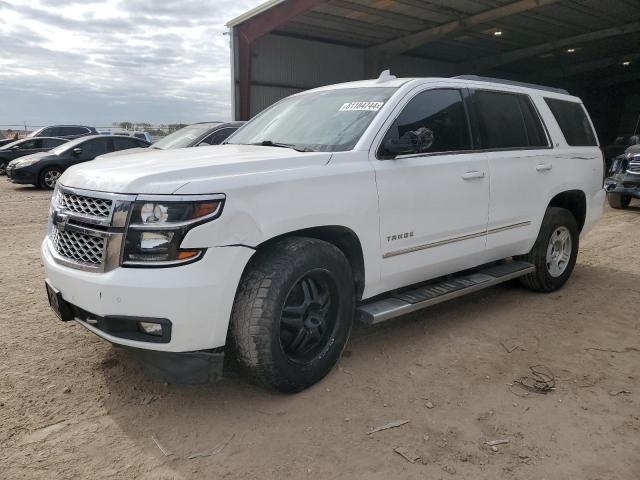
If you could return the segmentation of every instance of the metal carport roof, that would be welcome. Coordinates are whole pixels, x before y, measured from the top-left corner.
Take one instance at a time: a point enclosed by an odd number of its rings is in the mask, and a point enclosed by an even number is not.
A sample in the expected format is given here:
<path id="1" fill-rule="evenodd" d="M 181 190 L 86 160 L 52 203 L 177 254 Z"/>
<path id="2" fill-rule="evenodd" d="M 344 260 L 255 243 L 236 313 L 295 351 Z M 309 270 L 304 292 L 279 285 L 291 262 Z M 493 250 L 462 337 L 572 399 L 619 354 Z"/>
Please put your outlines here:
<path id="1" fill-rule="evenodd" d="M 572 89 L 621 87 L 630 84 L 636 86 L 640 78 L 640 1 L 629 0 L 455 0 L 272 0 L 229 22 L 237 43 L 236 48 L 235 77 L 239 86 L 239 116 L 249 117 L 252 49 L 265 35 L 277 35 L 360 49 L 364 58 L 361 78 L 373 77 L 402 55 L 406 62 L 425 60 L 450 64 L 452 74 L 483 74 L 560 86 Z"/>

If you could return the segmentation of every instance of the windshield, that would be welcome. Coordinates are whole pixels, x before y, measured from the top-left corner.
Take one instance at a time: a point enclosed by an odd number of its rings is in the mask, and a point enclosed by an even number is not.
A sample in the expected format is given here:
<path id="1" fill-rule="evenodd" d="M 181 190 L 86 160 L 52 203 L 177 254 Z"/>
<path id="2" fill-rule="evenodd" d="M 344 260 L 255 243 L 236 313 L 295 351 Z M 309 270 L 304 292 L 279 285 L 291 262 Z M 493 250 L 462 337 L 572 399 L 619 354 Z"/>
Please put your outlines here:
<path id="1" fill-rule="evenodd" d="M 317 151 L 344 151 L 352 149 L 385 102 L 396 92 L 397 88 L 385 87 L 368 87 L 364 88 L 349 88 L 310 92 L 286 98 L 260 114 L 229 138 L 225 144 L 279 144 L 291 146 L 298 149 L 305 149 Z"/>
<path id="2" fill-rule="evenodd" d="M 59 155 L 64 152 L 68 150 L 73 148 L 79 144 L 87 140 L 90 137 L 84 136 L 86 137 L 81 137 L 62 144 L 59 146 L 49 151 L 49 153 L 55 155 Z"/>
<path id="3" fill-rule="evenodd" d="M 170 149 L 183 148 L 192 146 L 193 142 L 212 128 L 219 124 L 211 123 L 204 124 L 198 124 L 190 125 L 170 134 L 154 143 L 151 148 L 166 150 Z"/>

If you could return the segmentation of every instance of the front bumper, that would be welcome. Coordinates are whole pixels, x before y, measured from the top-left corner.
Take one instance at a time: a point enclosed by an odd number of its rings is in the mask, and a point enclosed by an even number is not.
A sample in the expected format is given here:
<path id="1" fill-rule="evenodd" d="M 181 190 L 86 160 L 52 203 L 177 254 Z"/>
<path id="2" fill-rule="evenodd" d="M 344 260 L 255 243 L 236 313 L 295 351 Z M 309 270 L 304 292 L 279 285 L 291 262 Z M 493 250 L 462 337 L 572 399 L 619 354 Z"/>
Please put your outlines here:
<path id="1" fill-rule="evenodd" d="M 610 177 L 605 180 L 605 189 L 607 193 L 611 193 L 634 197 L 635 198 L 640 198 L 640 175 L 623 174 L 619 174 L 612 177 Z"/>
<path id="2" fill-rule="evenodd" d="M 38 184 L 38 168 L 35 164 L 29 166 L 16 169 L 14 166 L 8 165 L 6 169 L 6 173 L 8 181 L 19 184 Z"/>
<path id="3" fill-rule="evenodd" d="M 50 251 L 50 243 L 47 237 L 42 243 L 41 254 L 45 268 L 47 281 L 62 293 L 62 298 L 77 308 L 73 311 L 84 311 L 103 318 L 131 317 L 166 319 L 171 322 L 171 335 L 169 341 L 164 343 L 125 338 L 111 334 L 86 321 L 87 317 L 77 314 L 75 320 L 97 335 L 115 344 L 142 349 L 169 352 L 191 352 L 216 348 L 224 346 L 235 293 L 245 266 L 255 250 L 241 246 L 209 248 L 201 260 L 187 265 L 168 268 L 119 268 L 102 273 L 84 271 L 57 264 Z"/>

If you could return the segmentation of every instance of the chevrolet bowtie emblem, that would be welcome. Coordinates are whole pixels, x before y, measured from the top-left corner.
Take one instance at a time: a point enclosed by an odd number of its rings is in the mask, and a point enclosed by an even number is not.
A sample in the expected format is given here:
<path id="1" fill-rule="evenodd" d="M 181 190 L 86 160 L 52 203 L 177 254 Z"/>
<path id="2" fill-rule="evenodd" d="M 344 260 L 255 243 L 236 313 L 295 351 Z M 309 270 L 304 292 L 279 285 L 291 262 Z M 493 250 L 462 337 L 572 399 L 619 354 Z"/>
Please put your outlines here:
<path id="1" fill-rule="evenodd" d="M 67 214 L 63 214 L 57 213 L 55 217 L 55 219 L 54 223 L 60 232 L 61 232 L 65 231 L 68 221 L 69 217 Z"/>

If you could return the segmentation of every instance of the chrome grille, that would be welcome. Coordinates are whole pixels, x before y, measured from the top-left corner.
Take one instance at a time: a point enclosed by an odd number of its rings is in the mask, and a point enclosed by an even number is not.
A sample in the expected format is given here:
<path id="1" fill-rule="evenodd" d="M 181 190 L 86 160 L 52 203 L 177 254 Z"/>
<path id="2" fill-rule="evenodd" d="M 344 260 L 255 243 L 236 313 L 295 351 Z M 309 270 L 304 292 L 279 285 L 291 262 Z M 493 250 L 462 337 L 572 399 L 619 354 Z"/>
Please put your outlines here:
<path id="1" fill-rule="evenodd" d="M 105 250 L 105 238 L 88 235 L 77 231 L 69 230 L 61 231 L 53 227 L 51 239 L 53 245 L 57 253 L 62 257 L 71 261 L 91 266 L 101 266 Z"/>
<path id="2" fill-rule="evenodd" d="M 82 215 L 86 215 L 99 218 L 106 218 L 110 217 L 113 201 L 109 199 L 97 198 L 79 195 L 73 193 L 61 191 L 59 195 L 58 203 L 61 208 L 70 212 Z"/>
<path id="3" fill-rule="evenodd" d="M 627 167 L 627 172 L 629 173 L 636 174 L 640 174 L 640 160 L 636 160 L 629 162 L 629 163 Z"/>

